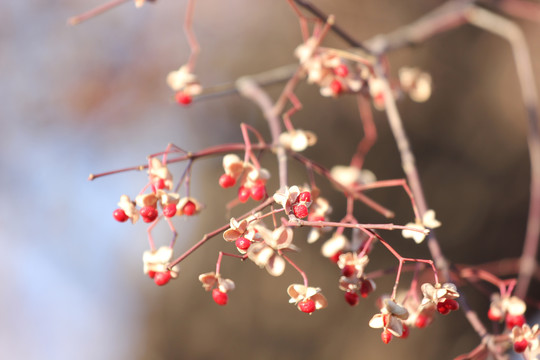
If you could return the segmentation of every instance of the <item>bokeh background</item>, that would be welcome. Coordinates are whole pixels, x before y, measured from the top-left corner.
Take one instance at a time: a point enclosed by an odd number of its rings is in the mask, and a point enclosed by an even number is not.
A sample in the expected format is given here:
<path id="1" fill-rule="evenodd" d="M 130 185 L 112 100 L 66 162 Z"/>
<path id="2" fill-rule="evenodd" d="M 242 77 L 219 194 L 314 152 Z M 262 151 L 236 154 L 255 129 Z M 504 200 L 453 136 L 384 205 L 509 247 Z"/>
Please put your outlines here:
<path id="1" fill-rule="evenodd" d="M 145 173 L 131 172 L 87 182 L 87 174 L 144 163 L 146 155 L 162 150 L 170 141 L 192 152 L 219 143 L 242 141 L 238 124 L 246 122 L 267 133 L 261 113 L 252 103 L 234 94 L 199 102 L 185 109 L 174 104 L 164 76 L 187 60 L 189 50 L 182 30 L 186 1 L 159 1 L 136 10 L 131 2 L 76 27 L 66 27 L 66 18 L 100 4 L 99 0 L 1 1 L 0 6 L 0 58 L 1 180 L 3 204 L 0 208 L 0 240 L 2 244 L 0 314 L 0 358 L 5 359 L 375 359 L 449 359 L 474 348 L 479 340 L 460 312 L 437 320 L 425 331 L 413 331 L 407 341 L 394 340 L 388 347 L 381 344 L 379 331 L 368 328 L 367 322 L 376 311 L 374 298 L 391 290 L 392 278 L 380 279 L 376 294 L 350 309 L 337 287 L 338 269 L 320 255 L 320 244 L 308 246 L 299 230 L 296 243 L 303 251 L 294 258 L 307 271 L 312 284 L 322 287 L 331 306 L 308 317 L 287 303 L 286 286 L 301 279 L 290 267 L 281 278 L 273 278 L 252 264 L 225 259 L 221 271 L 238 285 L 226 307 L 218 307 L 197 281 L 197 275 L 214 269 L 218 251 L 231 248 L 217 237 L 181 264 L 181 277 L 160 289 L 142 273 L 141 253 L 148 248 L 144 224 L 118 224 L 110 217 L 121 194 L 135 195 L 145 183 Z M 394 75 L 401 66 L 420 66 L 434 77 L 433 99 L 422 105 L 403 99 L 400 106 L 425 187 L 427 199 L 444 225 L 437 231 L 444 253 L 457 264 L 477 264 L 520 256 L 528 205 L 529 163 L 526 144 L 526 122 L 510 48 L 500 39 L 467 25 L 412 49 L 404 49 L 389 55 Z M 285 2 L 233 0 L 222 2 L 199 1 L 193 25 L 203 49 L 196 70 L 203 85 L 213 85 L 294 62 L 293 50 L 301 41 L 297 20 Z M 305 153 L 327 166 L 348 163 L 362 132 L 353 98 L 321 99 L 315 86 L 301 85 L 297 93 L 305 108 L 292 117 L 296 126 L 318 132 L 319 144 Z M 398 1 L 315 0 L 324 11 L 335 14 L 339 24 L 360 40 L 407 24 L 443 2 L 434 0 Z M 228 222 L 223 207 L 235 191 L 223 191 L 217 184 L 222 162 L 217 158 L 195 163 L 192 193 L 208 206 L 200 216 L 176 223 L 180 233 L 176 254 L 200 239 L 201 235 Z M 381 179 L 403 178 L 399 157 L 383 113 L 375 114 L 380 138 L 364 164 Z M 400 189 L 374 190 L 369 195 L 396 212 L 395 223 L 408 223 L 413 217 L 406 195 Z M 407 256 L 429 257 L 425 245 L 416 246 L 391 232 L 386 238 Z M 539 25 L 522 21 L 534 60 L 540 58 Z M 466 286 L 462 288 L 484 321 L 488 300 L 483 292 Z M 335 220 L 343 215 L 344 200 L 321 179 L 320 186 L 333 205 Z M 385 250 L 375 250 L 368 270 L 396 265 L 394 260 Z M 364 222 L 385 222 L 381 217 L 359 204 L 355 215 Z M 168 228 L 161 226 L 153 232 L 157 241 L 169 242 Z M 336 47 L 347 47 L 335 36 L 330 34 L 324 44 Z M 305 171 L 292 170 L 291 178 L 303 183 Z M 279 85 L 268 88 L 274 98 L 280 91 Z M 264 164 L 272 169 L 275 161 L 268 155 Z M 538 75 L 540 62 L 533 60 Z"/>

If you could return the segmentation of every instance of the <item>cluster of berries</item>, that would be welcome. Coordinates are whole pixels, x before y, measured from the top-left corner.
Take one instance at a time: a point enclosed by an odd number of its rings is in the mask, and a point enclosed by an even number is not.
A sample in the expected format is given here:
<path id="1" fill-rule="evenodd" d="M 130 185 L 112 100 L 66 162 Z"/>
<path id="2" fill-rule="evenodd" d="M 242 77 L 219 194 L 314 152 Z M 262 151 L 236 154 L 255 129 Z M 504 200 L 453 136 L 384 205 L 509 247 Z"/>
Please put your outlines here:
<path id="1" fill-rule="evenodd" d="M 269 172 L 266 169 L 258 168 L 251 163 L 242 161 L 236 154 L 227 154 L 223 159 L 224 174 L 219 179 L 219 183 L 222 188 L 229 188 L 238 185 L 238 198 L 240 202 L 244 203 L 248 201 L 250 197 L 256 201 L 261 201 L 267 196 L 266 183 L 270 176 Z"/>

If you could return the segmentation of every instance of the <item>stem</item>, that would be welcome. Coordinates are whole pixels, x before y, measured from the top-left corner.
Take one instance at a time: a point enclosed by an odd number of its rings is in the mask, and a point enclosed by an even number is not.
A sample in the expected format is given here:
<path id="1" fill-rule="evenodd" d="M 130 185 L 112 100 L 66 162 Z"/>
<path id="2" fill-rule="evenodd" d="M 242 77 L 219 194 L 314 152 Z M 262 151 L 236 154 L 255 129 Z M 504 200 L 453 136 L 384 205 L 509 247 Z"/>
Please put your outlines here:
<path id="1" fill-rule="evenodd" d="M 109 2 L 98 6 L 82 14 L 76 16 L 70 17 L 67 21 L 68 25 L 76 25 L 82 22 L 101 14 L 125 2 L 130 0 L 113 0 Z"/>
<path id="2" fill-rule="evenodd" d="M 505 39 L 510 43 L 513 54 L 524 103 L 528 118 L 528 141 L 531 169 L 530 200 L 526 234 L 521 259 L 516 292 L 516 296 L 524 299 L 527 293 L 533 273 L 537 265 L 536 257 L 540 235 L 540 124 L 538 112 L 538 97 L 534 79 L 534 73 L 527 44 L 521 30 L 515 23 L 500 16 L 478 7 L 472 7 L 467 14 L 470 23 Z"/>
<path id="3" fill-rule="evenodd" d="M 279 255 L 281 256 L 292 266 L 299 272 L 303 279 L 304 286 L 307 288 L 308 286 L 308 280 L 306 275 L 304 271 L 303 271 L 289 258 L 285 255 L 279 250 Z"/>

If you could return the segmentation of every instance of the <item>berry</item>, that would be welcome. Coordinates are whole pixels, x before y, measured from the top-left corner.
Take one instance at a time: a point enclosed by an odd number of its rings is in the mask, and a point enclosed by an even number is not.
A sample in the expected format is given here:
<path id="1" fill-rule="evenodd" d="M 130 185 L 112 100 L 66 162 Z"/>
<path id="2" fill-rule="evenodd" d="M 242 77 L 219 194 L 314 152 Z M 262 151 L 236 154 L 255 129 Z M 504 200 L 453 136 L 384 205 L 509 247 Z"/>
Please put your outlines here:
<path id="1" fill-rule="evenodd" d="M 251 196 L 255 201 L 259 201 L 263 199 L 265 197 L 266 193 L 266 188 L 264 184 L 260 183 L 256 184 L 251 188 Z"/>
<path id="2" fill-rule="evenodd" d="M 155 187 L 158 189 L 164 189 L 165 187 L 165 183 L 164 179 L 160 178 L 155 182 Z"/>
<path id="3" fill-rule="evenodd" d="M 525 317 L 522 315 L 515 315 L 507 314 L 506 317 L 506 324 L 508 329 L 512 329 L 515 326 L 521 327 L 522 326 L 525 324 Z"/>
<path id="4" fill-rule="evenodd" d="M 335 75 L 342 77 L 346 77 L 349 73 L 348 67 L 344 64 L 341 64 L 339 65 L 333 69 Z"/>
<path id="5" fill-rule="evenodd" d="M 122 209 L 116 209 L 113 213 L 113 215 L 114 219 L 120 222 L 124 222 L 128 220 L 129 218 Z"/>
<path id="6" fill-rule="evenodd" d="M 343 91 L 343 87 L 340 81 L 338 80 L 334 80 L 329 84 L 330 88 L 334 95 L 338 95 Z"/>
<path id="7" fill-rule="evenodd" d="M 452 299 L 446 299 L 446 300 L 444 303 L 447 308 L 451 311 L 455 311 L 459 309 L 459 304 L 456 300 Z"/>
<path id="8" fill-rule="evenodd" d="M 309 191 L 304 191 L 306 192 L 301 192 L 298 197 L 297 200 L 303 202 L 310 202 L 311 200 L 311 196 Z"/>
<path id="9" fill-rule="evenodd" d="M 299 308 L 302 312 L 310 314 L 316 310 L 316 306 L 314 301 L 310 299 L 306 299 L 298 303 L 298 306 Z"/>
<path id="10" fill-rule="evenodd" d="M 147 271 L 149 272 L 147 273 L 149 277 L 153 279 L 155 277 L 156 273 L 155 271 L 149 270 L 151 271 Z"/>
<path id="11" fill-rule="evenodd" d="M 221 306 L 227 305 L 228 297 L 227 293 L 221 292 L 219 289 L 215 288 L 212 292 L 212 296 L 215 303 Z"/>
<path id="12" fill-rule="evenodd" d="M 408 338 L 409 334 L 409 327 L 405 324 L 403 324 L 403 329 L 402 334 L 400 338 L 403 339 L 404 339 Z"/>
<path id="13" fill-rule="evenodd" d="M 145 206 L 141 208 L 140 213 L 142 217 L 144 222 L 148 223 L 153 221 L 157 218 L 158 214 L 157 210 L 153 207 L 149 206 Z"/>
<path id="14" fill-rule="evenodd" d="M 356 306 L 359 302 L 359 297 L 357 293 L 349 291 L 348 290 L 345 294 L 345 299 L 348 304 L 352 306 Z"/>
<path id="15" fill-rule="evenodd" d="M 426 327 L 429 323 L 430 321 L 429 317 L 425 316 L 426 315 L 419 314 L 416 319 L 415 322 L 415 326 L 418 328 L 422 328 Z"/>
<path id="16" fill-rule="evenodd" d="M 308 209 L 305 204 L 301 204 L 293 206 L 293 211 L 294 215 L 298 218 L 304 218 L 308 216 Z"/>
<path id="17" fill-rule="evenodd" d="M 185 215 L 190 216 L 194 215 L 196 212 L 196 206 L 192 201 L 188 201 L 184 206 L 182 210 Z"/>
<path id="18" fill-rule="evenodd" d="M 502 317 L 503 316 L 499 313 L 497 313 L 491 309 L 488 312 L 488 318 L 492 321 L 501 321 Z"/>
<path id="19" fill-rule="evenodd" d="M 250 247 L 251 243 L 252 242 L 244 237 L 240 237 L 235 241 L 235 245 L 236 245 L 238 249 L 245 251 Z"/>
<path id="20" fill-rule="evenodd" d="M 156 285 L 161 286 L 162 286 L 168 283 L 172 277 L 170 271 L 167 271 L 163 272 L 155 272 L 154 276 L 153 278 Z"/>
<path id="21" fill-rule="evenodd" d="M 163 215 L 169 218 L 173 217 L 175 216 L 177 211 L 176 204 L 169 204 L 164 207 L 163 208 Z"/>
<path id="22" fill-rule="evenodd" d="M 236 179 L 232 176 L 228 174 L 224 174 L 220 176 L 219 181 L 219 185 L 223 188 L 228 188 L 234 186 L 236 182 Z"/>
<path id="23" fill-rule="evenodd" d="M 250 189 L 247 188 L 243 186 L 240 186 L 238 190 L 238 198 L 240 202 L 244 203 L 248 200 L 251 193 Z"/>
<path id="24" fill-rule="evenodd" d="M 389 331 L 385 330 L 381 333 L 381 338 L 384 343 L 387 344 L 392 340 L 392 335 Z"/>
<path id="25" fill-rule="evenodd" d="M 178 104 L 185 105 L 189 105 L 192 101 L 192 97 L 189 95 L 181 91 L 178 91 L 175 95 L 175 99 Z"/>
<path id="26" fill-rule="evenodd" d="M 371 281 L 367 280 L 368 279 L 363 279 L 360 288 L 360 293 L 363 298 L 365 298 L 374 290 Z"/>
<path id="27" fill-rule="evenodd" d="M 437 305 L 437 310 L 440 314 L 445 315 L 449 313 L 450 311 L 450 309 L 446 306 L 445 302 L 438 302 Z"/>
<path id="28" fill-rule="evenodd" d="M 345 265 L 342 269 L 342 275 L 346 277 L 350 277 L 355 274 L 355 269 L 354 265 Z"/>
<path id="29" fill-rule="evenodd" d="M 522 340 L 514 342 L 513 347 L 515 352 L 519 353 L 523 353 L 527 348 L 529 344 L 527 340 L 526 339 L 522 339 Z"/>
<path id="30" fill-rule="evenodd" d="M 337 263 L 341 254 L 342 254 L 342 251 L 339 251 L 337 252 L 329 258 L 332 262 Z"/>

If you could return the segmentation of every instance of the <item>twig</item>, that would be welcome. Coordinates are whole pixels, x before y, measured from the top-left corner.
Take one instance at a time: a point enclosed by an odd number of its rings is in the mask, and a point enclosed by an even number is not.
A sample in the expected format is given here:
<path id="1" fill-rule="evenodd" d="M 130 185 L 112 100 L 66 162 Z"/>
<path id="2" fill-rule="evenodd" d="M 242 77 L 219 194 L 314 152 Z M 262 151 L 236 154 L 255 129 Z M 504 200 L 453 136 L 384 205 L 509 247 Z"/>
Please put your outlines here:
<path id="1" fill-rule="evenodd" d="M 538 97 L 534 79 L 534 74 L 526 41 L 520 28 L 511 21 L 484 9 L 477 7 L 471 7 L 467 13 L 467 18 L 470 23 L 505 39 L 510 43 L 521 88 L 522 95 L 528 118 L 528 144 L 530 157 L 531 171 L 530 199 L 527 227 L 521 260 L 516 291 L 516 296 L 524 299 L 528 290 L 532 275 L 537 265 L 536 258 L 540 233 L 540 125 L 538 113 Z"/>

